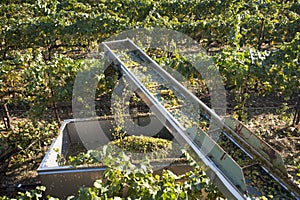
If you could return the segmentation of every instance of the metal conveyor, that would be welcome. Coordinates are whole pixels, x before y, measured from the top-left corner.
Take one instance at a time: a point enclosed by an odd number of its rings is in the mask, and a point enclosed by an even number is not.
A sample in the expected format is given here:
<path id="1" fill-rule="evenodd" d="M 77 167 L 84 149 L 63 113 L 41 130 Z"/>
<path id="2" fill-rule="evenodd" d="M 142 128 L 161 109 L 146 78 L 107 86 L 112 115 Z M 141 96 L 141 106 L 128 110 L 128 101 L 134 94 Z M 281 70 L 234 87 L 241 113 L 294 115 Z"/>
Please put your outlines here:
<path id="1" fill-rule="evenodd" d="M 161 121 L 181 144 L 187 144 L 194 159 L 204 165 L 206 172 L 213 182 L 228 199 L 245 199 L 271 195 L 275 198 L 284 199 L 299 199 L 299 188 L 291 183 L 288 177 L 282 158 L 278 152 L 250 131 L 240 122 L 232 118 L 226 118 L 222 119 L 211 109 L 175 79 L 154 61 L 129 39 L 103 42 L 106 58 L 129 84 Z"/>

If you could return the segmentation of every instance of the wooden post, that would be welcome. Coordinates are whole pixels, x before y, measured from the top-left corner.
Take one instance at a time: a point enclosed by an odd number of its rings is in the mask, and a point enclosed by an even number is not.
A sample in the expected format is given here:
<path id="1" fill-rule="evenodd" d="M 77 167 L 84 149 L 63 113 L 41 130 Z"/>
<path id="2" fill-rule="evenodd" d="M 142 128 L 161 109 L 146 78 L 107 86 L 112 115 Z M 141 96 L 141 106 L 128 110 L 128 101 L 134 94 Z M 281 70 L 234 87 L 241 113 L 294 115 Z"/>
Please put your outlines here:
<path id="1" fill-rule="evenodd" d="M 57 105 L 57 103 L 53 103 L 55 115 L 56 117 L 56 119 L 57 120 L 59 127 L 61 123 L 61 121 L 58 108 Z"/>
<path id="2" fill-rule="evenodd" d="M 6 102 L 5 104 L 3 104 L 4 115 L 3 119 L 5 126 L 7 130 L 11 129 L 11 117 L 8 110 Z"/>
<path id="3" fill-rule="evenodd" d="M 300 121 L 300 94 L 298 97 L 297 103 L 295 109 L 295 114 L 293 120 L 293 125 L 298 125 Z"/>

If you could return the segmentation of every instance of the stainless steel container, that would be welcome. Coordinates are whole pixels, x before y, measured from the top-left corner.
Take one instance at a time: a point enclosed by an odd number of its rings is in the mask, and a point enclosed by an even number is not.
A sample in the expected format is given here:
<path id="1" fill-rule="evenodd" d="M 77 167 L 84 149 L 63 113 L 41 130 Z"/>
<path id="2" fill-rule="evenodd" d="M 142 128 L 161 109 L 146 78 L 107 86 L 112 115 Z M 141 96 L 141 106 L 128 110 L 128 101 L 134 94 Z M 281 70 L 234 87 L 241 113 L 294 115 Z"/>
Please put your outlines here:
<path id="1" fill-rule="evenodd" d="M 91 167 L 81 166 L 77 167 L 69 166 L 60 166 L 57 160 L 57 155 L 67 156 L 72 147 L 77 144 L 82 143 L 89 148 L 96 148 L 109 142 L 112 138 L 111 134 L 115 123 L 113 117 L 104 117 L 106 118 L 73 119 L 65 120 L 61 126 L 59 135 L 53 142 L 41 163 L 37 171 L 41 181 L 42 185 L 46 186 L 46 193 L 52 196 L 64 199 L 68 196 L 76 194 L 80 187 L 92 186 L 95 180 L 102 178 L 103 173 L 106 168 L 104 167 Z M 163 127 L 160 122 L 156 117 L 140 116 L 131 119 L 138 125 L 144 127 L 150 124 L 150 120 L 153 127 Z M 160 173 L 162 169 L 171 169 L 176 174 L 182 174 L 192 169 L 184 164 L 173 166 L 166 165 L 154 166 L 155 173 Z M 171 135 L 164 127 L 158 134 L 168 137 Z M 132 129 L 131 135 L 140 135 L 139 129 Z"/>

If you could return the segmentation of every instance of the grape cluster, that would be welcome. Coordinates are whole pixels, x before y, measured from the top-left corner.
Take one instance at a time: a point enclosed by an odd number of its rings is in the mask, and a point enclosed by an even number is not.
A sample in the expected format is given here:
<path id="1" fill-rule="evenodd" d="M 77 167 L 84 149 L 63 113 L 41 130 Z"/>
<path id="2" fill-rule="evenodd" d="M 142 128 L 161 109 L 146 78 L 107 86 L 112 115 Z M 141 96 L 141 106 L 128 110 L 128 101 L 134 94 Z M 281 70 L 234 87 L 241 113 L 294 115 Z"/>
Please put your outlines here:
<path id="1" fill-rule="evenodd" d="M 237 145 L 224 134 L 221 134 L 217 142 L 238 164 L 242 167 L 247 187 L 249 195 L 254 198 L 264 196 L 270 199 L 293 199 L 289 191 L 288 191 L 281 185 L 268 173 L 261 167 L 259 161 L 252 158 L 246 153 L 240 149 Z"/>

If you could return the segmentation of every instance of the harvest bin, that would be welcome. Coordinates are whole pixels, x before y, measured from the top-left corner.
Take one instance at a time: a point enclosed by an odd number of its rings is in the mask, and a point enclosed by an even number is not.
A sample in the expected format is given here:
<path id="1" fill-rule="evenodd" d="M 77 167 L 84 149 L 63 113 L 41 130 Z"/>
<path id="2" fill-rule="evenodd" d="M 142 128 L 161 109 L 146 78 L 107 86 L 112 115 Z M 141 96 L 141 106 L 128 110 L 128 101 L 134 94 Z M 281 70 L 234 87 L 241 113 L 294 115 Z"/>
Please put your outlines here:
<path id="1" fill-rule="evenodd" d="M 78 167 L 68 166 L 60 166 L 57 160 L 57 155 L 63 155 L 65 158 L 71 152 L 75 150 L 80 149 L 84 146 L 90 149 L 96 149 L 96 148 L 106 144 L 112 139 L 112 131 L 114 128 L 115 123 L 113 117 L 107 117 L 103 118 L 95 118 L 73 119 L 69 119 L 64 121 L 60 129 L 60 132 L 58 136 L 53 142 L 37 170 L 42 185 L 46 186 L 46 194 L 56 197 L 64 198 L 68 196 L 77 194 L 78 189 L 82 186 L 93 186 L 94 181 L 101 178 L 106 167 L 92 167 L 82 166 Z M 136 125 L 143 127 L 147 127 L 151 120 L 151 126 L 154 126 L 154 129 L 158 127 L 164 127 L 157 133 L 160 137 L 171 139 L 171 135 L 167 130 L 155 116 L 150 116 L 144 115 L 142 116 L 138 116 L 132 119 Z M 161 164 L 153 167 L 154 173 L 160 173 L 164 169 L 169 169 L 176 174 L 182 174 L 191 170 L 191 167 L 187 166 L 187 164 L 180 164 L 172 165 L 168 164 Z M 131 135 L 141 135 L 140 129 L 132 130 Z"/>

